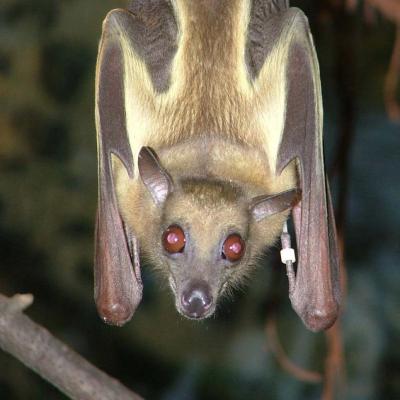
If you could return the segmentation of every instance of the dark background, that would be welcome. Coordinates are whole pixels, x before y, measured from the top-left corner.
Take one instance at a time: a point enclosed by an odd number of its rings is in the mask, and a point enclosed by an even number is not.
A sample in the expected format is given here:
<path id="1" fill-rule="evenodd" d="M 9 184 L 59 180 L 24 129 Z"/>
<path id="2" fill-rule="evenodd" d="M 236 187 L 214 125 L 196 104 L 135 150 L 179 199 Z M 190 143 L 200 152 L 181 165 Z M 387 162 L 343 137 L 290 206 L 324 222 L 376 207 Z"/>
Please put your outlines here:
<path id="1" fill-rule="evenodd" d="M 285 273 L 277 258 L 278 251 L 271 251 L 246 289 L 223 303 L 214 319 L 198 323 L 187 321 L 177 314 L 165 283 L 144 266 L 144 299 L 132 321 L 123 328 L 108 327 L 97 317 L 92 292 L 93 227 L 97 195 L 97 171 L 94 117 L 94 76 L 97 47 L 103 18 L 110 9 L 124 6 L 124 1 L 72 0 L 1 0 L 0 9 L 0 292 L 9 295 L 28 292 L 35 295 L 35 303 L 26 313 L 94 363 L 148 399 L 319 399 L 323 385 L 301 382 L 280 368 L 269 349 L 265 329 L 266 319 L 275 318 L 281 341 L 292 360 L 305 368 L 322 371 L 327 344 L 324 335 L 307 332 L 289 305 Z M 400 279 L 399 199 L 400 125 L 389 121 L 383 105 L 383 82 L 395 38 L 395 26 L 377 13 L 373 23 L 367 23 L 361 6 L 352 14 L 343 13 L 330 2 L 293 1 L 309 16 L 320 62 L 325 114 L 325 148 L 328 169 L 334 170 L 333 189 L 344 223 L 347 276 L 347 295 L 341 328 L 345 353 L 346 389 L 342 399 L 400 399 L 400 304 L 398 290 Z M 65 399 L 63 395 L 9 355 L 0 352 L 0 399 Z M 340 167 L 334 168 L 338 154 L 341 170 L 346 179 L 338 179 Z M 349 163 L 342 163 L 347 153 Z"/>

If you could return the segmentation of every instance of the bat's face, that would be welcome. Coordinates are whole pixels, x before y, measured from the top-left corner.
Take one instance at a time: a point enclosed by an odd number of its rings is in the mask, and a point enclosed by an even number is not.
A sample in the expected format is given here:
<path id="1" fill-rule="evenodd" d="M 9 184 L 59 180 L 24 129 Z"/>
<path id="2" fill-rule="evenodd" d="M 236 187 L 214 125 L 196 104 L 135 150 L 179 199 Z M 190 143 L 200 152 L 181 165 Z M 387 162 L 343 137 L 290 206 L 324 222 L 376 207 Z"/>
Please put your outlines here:
<path id="1" fill-rule="evenodd" d="M 204 318 L 213 314 L 219 298 L 229 285 L 238 281 L 246 271 L 251 250 L 251 243 L 249 239 L 250 226 L 249 215 L 246 202 L 240 190 L 236 187 L 228 183 L 196 179 L 188 179 L 175 184 L 175 188 L 165 201 L 160 226 L 159 244 L 161 261 L 168 268 L 169 283 L 175 295 L 175 302 L 177 310 L 186 317 L 196 319 Z"/>
<path id="2" fill-rule="evenodd" d="M 127 190 L 129 179 L 124 180 L 117 177 L 117 191 L 124 221 L 137 235 L 141 250 L 146 257 L 166 275 L 174 295 L 177 310 L 187 318 L 200 319 L 211 316 L 214 312 L 220 296 L 230 288 L 239 285 L 252 268 L 253 261 L 266 246 L 273 243 L 281 231 L 283 222 L 296 196 L 296 190 L 283 192 L 278 195 L 253 197 L 246 188 L 239 183 L 208 176 L 204 177 L 185 177 L 172 175 L 162 167 L 154 151 L 149 148 L 141 148 L 138 161 L 140 180 L 135 190 Z M 139 207 L 132 209 L 132 203 Z"/>

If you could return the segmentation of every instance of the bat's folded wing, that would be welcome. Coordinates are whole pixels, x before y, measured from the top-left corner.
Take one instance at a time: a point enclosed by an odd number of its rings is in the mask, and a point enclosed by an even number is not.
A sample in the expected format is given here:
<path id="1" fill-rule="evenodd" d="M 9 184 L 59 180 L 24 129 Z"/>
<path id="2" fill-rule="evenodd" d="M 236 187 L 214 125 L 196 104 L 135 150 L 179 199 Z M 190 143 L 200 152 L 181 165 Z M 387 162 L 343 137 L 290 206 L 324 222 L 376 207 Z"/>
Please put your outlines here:
<path id="1" fill-rule="evenodd" d="M 113 182 L 111 155 L 113 154 L 119 157 L 131 177 L 133 176 L 133 160 L 128 138 L 125 110 L 124 87 L 124 58 L 119 31 L 126 12 L 122 10 L 115 10 L 109 13 L 103 25 L 103 32 L 98 54 L 96 77 L 96 119 L 98 150 L 98 175 L 99 183 L 98 204 L 95 239 L 95 298 L 99 314 L 109 324 L 122 325 L 131 318 L 142 297 L 142 285 L 140 275 L 140 268 L 135 237 L 125 230 L 118 208 Z"/>
<path id="2" fill-rule="evenodd" d="M 287 30 L 285 37 L 287 49 L 285 67 L 285 109 L 284 126 L 277 158 L 277 174 L 292 160 L 297 159 L 302 196 L 302 200 L 293 210 L 293 215 L 297 240 L 298 262 L 295 287 L 291 291 L 291 300 L 294 308 L 309 329 L 316 331 L 327 328 L 333 324 L 338 314 L 340 297 L 339 276 L 339 260 L 334 219 L 328 186 L 325 178 L 322 143 L 322 119 L 323 119 L 319 69 L 311 35 L 306 18 L 300 10 L 296 10 L 295 16 Z"/>
<path id="3" fill-rule="evenodd" d="M 139 149 L 132 149 L 131 141 L 135 142 L 146 141 L 145 132 L 139 130 L 137 118 L 141 115 L 140 111 L 133 112 L 135 106 L 140 110 L 142 102 L 151 101 L 157 94 L 167 90 L 170 83 L 170 68 L 177 46 L 177 26 L 171 4 L 162 0 L 148 2 L 138 1 L 130 2 L 129 10 L 115 9 L 108 14 L 104 22 L 97 62 L 96 79 L 96 122 L 98 149 L 99 198 L 97 215 L 95 257 L 95 299 L 100 316 L 108 323 L 122 325 L 131 318 L 142 297 L 142 287 L 138 251 L 138 244 L 134 232 L 130 232 L 124 225 L 119 212 L 113 180 L 111 157 L 116 155 L 125 167 L 131 179 L 134 174 L 134 161 Z"/>

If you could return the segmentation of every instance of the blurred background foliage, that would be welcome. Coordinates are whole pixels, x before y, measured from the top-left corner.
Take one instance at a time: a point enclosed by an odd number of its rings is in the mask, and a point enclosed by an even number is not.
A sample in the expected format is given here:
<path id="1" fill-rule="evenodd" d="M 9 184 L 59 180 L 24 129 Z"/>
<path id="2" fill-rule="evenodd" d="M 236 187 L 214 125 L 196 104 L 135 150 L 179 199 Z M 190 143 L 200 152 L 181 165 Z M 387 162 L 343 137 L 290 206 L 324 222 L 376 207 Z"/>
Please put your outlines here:
<path id="1" fill-rule="evenodd" d="M 124 0 L 1 0 L 0 9 L 0 292 L 7 294 L 30 292 L 35 295 L 35 303 L 26 313 L 92 362 L 148 399 L 319 399 L 322 385 L 301 382 L 281 369 L 269 350 L 265 329 L 266 319 L 275 316 L 281 342 L 292 360 L 303 367 L 319 371 L 323 369 L 326 346 L 325 335 L 308 333 L 290 308 L 285 273 L 277 258 L 277 250 L 271 250 L 246 289 L 223 303 L 213 319 L 198 323 L 185 320 L 177 314 L 166 284 L 144 265 L 144 300 L 132 321 L 123 328 L 107 327 L 98 318 L 92 297 L 93 230 L 97 191 L 97 172 L 94 115 L 94 76 L 96 56 L 102 21 L 110 9 L 125 6 Z M 320 62 L 324 99 L 327 166 L 332 165 L 340 142 L 340 126 L 349 106 L 354 120 L 354 141 L 351 149 L 347 174 L 345 237 L 348 290 L 341 326 L 345 352 L 346 386 L 343 399 L 400 399 L 400 303 L 399 298 L 400 272 L 399 200 L 400 140 L 399 125 L 388 120 L 383 104 L 382 87 L 395 36 L 395 26 L 378 15 L 373 25 L 365 23 L 361 5 L 345 18 L 334 18 L 328 1 L 291 1 L 309 16 Z M 0 352 L 0 399 L 65 399 L 63 395 L 10 356 Z M 339 59 L 351 72 L 350 80 L 339 76 L 337 58 L 342 45 L 352 50 Z M 333 183 L 335 194 L 339 183 L 335 179 Z"/>

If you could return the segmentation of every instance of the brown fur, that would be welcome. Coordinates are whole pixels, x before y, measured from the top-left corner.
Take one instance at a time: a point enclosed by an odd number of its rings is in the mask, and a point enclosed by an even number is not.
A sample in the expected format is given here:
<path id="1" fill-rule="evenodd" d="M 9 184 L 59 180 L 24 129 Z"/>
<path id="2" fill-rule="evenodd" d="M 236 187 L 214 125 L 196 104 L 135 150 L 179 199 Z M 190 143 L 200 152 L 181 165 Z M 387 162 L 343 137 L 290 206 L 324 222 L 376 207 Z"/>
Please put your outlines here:
<path id="1" fill-rule="evenodd" d="M 246 277 L 263 249 L 275 241 L 291 206 L 297 241 L 298 258 L 296 275 L 289 269 L 289 294 L 293 307 L 311 330 L 320 330 L 331 326 L 337 316 L 340 298 L 339 275 L 339 260 L 332 207 L 325 179 L 322 145 L 322 101 L 318 64 L 307 20 L 300 10 L 288 7 L 288 0 L 135 0 L 130 2 L 129 11 L 119 9 L 110 12 L 104 23 L 96 74 L 96 118 L 99 158 L 99 206 L 96 232 L 95 295 L 100 314 L 106 321 L 120 325 L 130 318 L 141 299 L 142 287 L 138 250 L 165 274 L 175 295 L 177 309 L 188 317 L 201 318 L 211 315 L 220 294 Z M 172 224 L 180 224 L 187 241 L 182 252 L 170 254 L 161 245 L 163 232 Z M 223 253 L 226 237 L 240 233 L 247 246 L 241 261 L 231 262 Z M 175 232 L 182 238 L 182 231 L 175 227 Z M 295 203 L 301 190 L 301 202 Z M 283 191 L 281 195 L 265 197 Z"/>
<path id="2" fill-rule="evenodd" d="M 128 82 L 126 92 L 127 120 L 137 121 L 138 130 L 128 123 L 128 133 L 135 160 L 142 145 L 152 146 L 174 182 L 174 188 L 162 208 L 156 205 L 138 173 L 131 179 L 122 163 L 113 156 L 114 180 L 120 211 L 127 227 L 138 239 L 141 253 L 169 278 L 179 304 L 180 287 L 190 278 L 210 281 L 215 299 L 229 284 L 237 286 L 251 269 L 264 249 L 273 244 L 281 231 L 288 211 L 257 222 L 252 218 L 249 205 L 252 198 L 261 195 L 278 193 L 297 186 L 297 179 L 294 162 L 278 176 L 270 168 L 265 124 L 259 118 L 265 102 L 258 92 L 267 84 L 263 81 L 252 84 L 245 63 L 246 28 L 250 10 L 249 2 L 236 0 L 228 1 L 188 1 L 176 0 L 175 7 L 179 31 L 179 47 L 172 63 L 170 88 L 160 95 L 151 89 L 151 78 L 141 69 L 136 69 L 130 58 L 132 50 L 124 49 L 127 79 L 136 81 Z M 172 223 L 179 223 L 190 232 L 192 244 L 196 251 L 196 258 L 183 268 L 178 268 L 164 254 L 161 243 L 162 232 Z M 246 253 L 241 262 L 231 268 L 216 268 L 212 261 L 213 255 L 223 239 L 230 231 L 240 233 L 246 242 Z M 271 81 L 268 85 L 278 84 Z"/>

